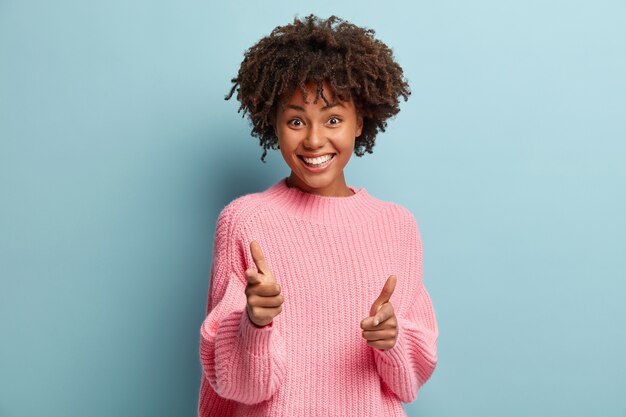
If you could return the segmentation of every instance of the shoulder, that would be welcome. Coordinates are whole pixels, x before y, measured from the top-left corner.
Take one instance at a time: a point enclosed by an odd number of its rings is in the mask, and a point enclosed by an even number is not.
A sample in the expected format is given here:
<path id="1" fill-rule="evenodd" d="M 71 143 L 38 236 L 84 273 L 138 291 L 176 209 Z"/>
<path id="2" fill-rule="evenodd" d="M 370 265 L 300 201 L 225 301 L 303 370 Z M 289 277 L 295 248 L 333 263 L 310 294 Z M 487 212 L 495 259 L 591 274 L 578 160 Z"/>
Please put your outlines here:
<path id="1" fill-rule="evenodd" d="M 370 198 L 377 203 L 381 211 L 385 215 L 386 219 L 394 223 L 398 227 L 417 228 L 417 220 L 411 210 L 404 206 L 398 203 L 381 199 L 373 196 L 370 194 Z"/>
<path id="2" fill-rule="evenodd" d="M 263 193 L 261 192 L 252 193 L 246 194 L 236 198 L 223 207 L 218 216 L 217 221 L 217 227 L 223 227 L 227 226 L 232 229 L 236 229 L 250 222 L 256 215 L 263 206 Z"/>
<path id="3" fill-rule="evenodd" d="M 260 225 L 273 225 L 278 222 L 285 222 L 285 217 L 277 213 L 273 210 L 278 184 L 275 184 L 265 189 L 260 191 L 244 194 L 234 199 L 222 208 L 217 218 L 217 228 L 228 229 L 231 236 L 244 236 L 255 233 L 259 229 Z"/>
<path id="4" fill-rule="evenodd" d="M 409 239 L 417 237 L 418 241 L 420 238 L 419 236 L 420 234 L 417 220 L 411 210 L 406 207 L 396 203 L 392 203 L 394 204 L 394 208 L 398 213 L 400 220 L 400 226 L 399 226 Z"/>
<path id="5" fill-rule="evenodd" d="M 383 204 L 385 220 L 387 224 L 393 228 L 396 235 L 402 240 L 408 239 L 409 240 L 420 239 L 420 235 L 418 223 L 416 217 L 410 209 L 398 203 L 381 200 Z"/>
<path id="6" fill-rule="evenodd" d="M 418 224 L 416 217 L 411 210 L 402 204 L 391 201 L 381 199 L 368 193 L 370 199 L 376 202 L 377 210 L 384 220 L 385 228 L 393 230 L 394 235 L 398 237 L 400 241 L 420 239 L 420 234 Z"/>
<path id="7" fill-rule="evenodd" d="M 416 224 L 417 222 L 415 217 L 413 213 L 406 207 L 398 203 L 389 202 L 390 207 L 390 211 L 391 210 L 396 213 L 399 218 L 403 223 L 412 224 Z"/>

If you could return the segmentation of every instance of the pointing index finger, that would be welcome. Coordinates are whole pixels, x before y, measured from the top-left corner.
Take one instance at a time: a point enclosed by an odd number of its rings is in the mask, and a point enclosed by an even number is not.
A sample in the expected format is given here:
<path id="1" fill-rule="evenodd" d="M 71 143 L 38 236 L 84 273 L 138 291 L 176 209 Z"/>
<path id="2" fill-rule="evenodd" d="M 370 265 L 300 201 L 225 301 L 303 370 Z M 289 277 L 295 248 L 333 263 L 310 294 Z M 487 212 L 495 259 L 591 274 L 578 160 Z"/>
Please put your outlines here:
<path id="1" fill-rule="evenodd" d="M 262 250 L 259 243 L 255 240 L 250 243 L 250 249 L 252 257 L 257 268 L 259 272 L 268 277 L 274 277 L 266 261 Z"/>
<path id="2" fill-rule="evenodd" d="M 390 275 L 385 283 L 383 288 L 380 294 L 377 298 L 372 305 L 370 312 L 370 316 L 374 316 L 378 311 L 383 304 L 389 301 L 395 289 L 397 278 L 395 275 Z"/>

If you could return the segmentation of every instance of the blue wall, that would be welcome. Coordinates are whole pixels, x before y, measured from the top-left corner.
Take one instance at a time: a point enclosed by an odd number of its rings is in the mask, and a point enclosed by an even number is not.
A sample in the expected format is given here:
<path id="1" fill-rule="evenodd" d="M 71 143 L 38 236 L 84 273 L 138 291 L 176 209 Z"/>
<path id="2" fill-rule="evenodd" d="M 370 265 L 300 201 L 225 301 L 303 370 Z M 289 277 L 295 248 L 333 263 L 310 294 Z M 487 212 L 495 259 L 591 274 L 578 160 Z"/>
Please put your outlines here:
<path id="1" fill-rule="evenodd" d="M 626 243 L 626 3 L 622 1 L 500 1 L 380 2 L 353 0 L 340 3 L 292 1 L 230 2 L 119 0 L 103 2 L 0 0 L 0 416 L 195 416 L 200 374 L 198 352 L 199 328 L 204 316 L 216 216 L 224 205 L 239 195 L 264 189 L 289 172 L 277 151 L 263 165 L 257 140 L 249 136 L 249 124 L 236 113 L 237 101 L 224 101 L 245 49 L 276 26 L 313 12 L 325 17 L 333 13 L 376 30 L 379 38 L 391 45 L 411 84 L 413 95 L 377 142 L 374 154 L 352 159 L 345 173 L 349 184 L 409 207 L 419 221 L 423 240 L 425 281 L 434 302 L 440 329 L 438 369 L 413 404 L 405 406 L 410 417 L 626 416 Z"/>

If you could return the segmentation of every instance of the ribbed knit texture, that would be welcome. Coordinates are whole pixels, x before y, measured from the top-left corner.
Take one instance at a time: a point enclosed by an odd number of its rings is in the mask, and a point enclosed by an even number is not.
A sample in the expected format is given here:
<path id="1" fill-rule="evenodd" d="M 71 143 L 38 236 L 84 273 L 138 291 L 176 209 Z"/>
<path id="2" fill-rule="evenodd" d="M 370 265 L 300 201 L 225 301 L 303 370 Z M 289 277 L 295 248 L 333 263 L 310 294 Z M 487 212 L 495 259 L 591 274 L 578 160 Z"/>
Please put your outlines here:
<path id="1" fill-rule="evenodd" d="M 411 212 L 400 205 L 374 198 L 362 187 L 349 197 L 330 197 L 307 193 L 295 188 L 289 188 L 283 178 L 263 192 L 248 194 L 234 200 L 221 211 L 217 221 L 206 318 L 200 329 L 200 358 L 203 370 L 198 405 L 198 416 L 343 417 L 381 417 L 406 416 L 400 402 L 414 402 L 420 386 L 428 380 L 435 368 L 438 329 L 431 301 L 422 281 L 422 246 L 416 221 Z M 256 268 L 249 249 L 251 240 L 258 241 L 284 296 L 283 310 L 270 325 L 260 328 L 251 323 L 246 310 L 245 269 Z M 386 351 L 370 347 L 361 334 L 360 321 L 369 316 L 370 307 L 379 295 L 388 277 L 393 274 L 398 279 L 391 301 L 400 327 L 395 347 Z"/>

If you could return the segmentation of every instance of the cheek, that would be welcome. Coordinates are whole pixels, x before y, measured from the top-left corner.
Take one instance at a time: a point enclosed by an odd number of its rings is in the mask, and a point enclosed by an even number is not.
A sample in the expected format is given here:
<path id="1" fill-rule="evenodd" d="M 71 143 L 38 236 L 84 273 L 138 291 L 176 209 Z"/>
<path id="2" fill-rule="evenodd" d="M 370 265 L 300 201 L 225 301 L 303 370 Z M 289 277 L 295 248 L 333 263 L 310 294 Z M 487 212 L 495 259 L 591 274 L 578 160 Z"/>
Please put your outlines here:
<path id="1" fill-rule="evenodd" d="M 302 139 L 303 134 L 302 132 L 287 128 L 277 128 L 277 134 L 278 142 L 281 149 L 288 151 L 294 152 L 298 147 Z"/>
<path id="2" fill-rule="evenodd" d="M 290 169 L 295 169 L 296 165 L 295 157 L 293 151 L 291 151 L 280 146 L 280 150 L 283 161 Z"/>
<path id="3" fill-rule="evenodd" d="M 354 147 L 356 139 L 355 130 L 354 126 L 350 126 L 343 131 L 341 136 L 336 143 L 336 146 L 340 148 L 344 153 L 352 151 Z"/>
<path id="4" fill-rule="evenodd" d="M 278 143 L 281 149 L 285 149 L 289 148 L 289 142 L 287 138 L 288 138 L 285 134 L 284 129 L 279 128 L 275 128 L 275 132 L 278 140 Z"/>
<path id="5" fill-rule="evenodd" d="M 297 142 L 293 140 L 293 137 L 286 135 L 282 132 L 279 131 L 277 135 L 278 139 L 278 146 L 284 160 L 290 164 L 292 164 L 295 157 L 295 153 L 297 145 Z"/>

